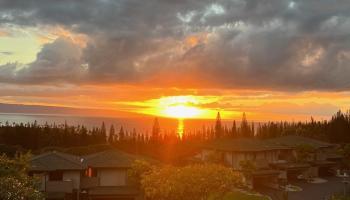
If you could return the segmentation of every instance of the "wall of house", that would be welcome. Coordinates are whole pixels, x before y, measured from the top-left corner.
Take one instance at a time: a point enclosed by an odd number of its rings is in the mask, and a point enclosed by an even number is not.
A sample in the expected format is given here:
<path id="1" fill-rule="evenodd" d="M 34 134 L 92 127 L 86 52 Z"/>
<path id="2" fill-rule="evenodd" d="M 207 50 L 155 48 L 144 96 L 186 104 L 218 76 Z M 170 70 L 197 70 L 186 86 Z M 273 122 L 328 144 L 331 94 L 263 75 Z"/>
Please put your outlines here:
<path id="1" fill-rule="evenodd" d="M 232 166 L 233 160 L 232 153 L 230 152 L 225 152 L 224 155 L 224 159 L 225 163 L 229 166 Z"/>
<path id="2" fill-rule="evenodd" d="M 73 187 L 74 189 L 78 189 L 79 188 L 80 180 L 80 172 L 78 171 L 64 171 L 63 174 L 63 181 L 66 181 L 71 180 L 73 183 Z"/>
<path id="3" fill-rule="evenodd" d="M 255 163 L 258 168 L 267 168 L 269 163 L 274 162 L 278 160 L 278 155 L 282 153 L 286 153 L 290 154 L 292 152 L 289 152 L 281 150 L 274 150 L 272 151 L 268 151 L 248 152 L 222 152 L 224 156 L 224 160 L 227 165 L 235 169 L 240 169 L 240 165 L 239 163 L 243 160 L 249 160 Z M 214 152 L 213 150 L 203 149 L 201 153 L 202 160 L 205 161 L 208 156 Z"/>
<path id="4" fill-rule="evenodd" d="M 232 164 L 231 166 L 235 169 L 240 169 L 240 163 L 242 160 L 246 160 L 245 155 L 244 153 L 234 152 L 233 154 L 232 152 L 230 153 L 232 157 Z"/>
<path id="5" fill-rule="evenodd" d="M 52 181 L 49 180 L 49 176 L 44 173 L 35 173 L 34 175 L 36 178 L 37 176 L 40 181 L 40 185 L 38 189 L 41 191 L 67 191 L 71 192 L 72 188 L 77 189 L 79 188 L 80 180 L 80 172 L 78 171 L 64 171 L 63 174 L 62 180 Z"/>
<path id="6" fill-rule="evenodd" d="M 235 169 L 240 169 L 240 162 L 244 160 L 249 160 L 255 163 L 255 165 L 259 168 L 263 168 L 268 167 L 268 163 L 278 160 L 278 152 L 276 151 L 267 151 L 265 152 L 225 152 L 224 156 L 226 164 L 234 168 Z"/>
<path id="7" fill-rule="evenodd" d="M 267 168 L 269 163 L 275 160 L 277 157 L 273 151 L 269 152 L 257 152 L 255 155 L 255 161 L 254 161 L 257 168 Z"/>
<path id="8" fill-rule="evenodd" d="M 235 169 L 239 169 L 240 167 L 239 163 L 241 162 L 239 161 L 245 160 L 247 159 L 245 154 L 244 153 L 236 152 L 225 152 L 224 155 L 225 163 L 229 166 Z"/>
<path id="9" fill-rule="evenodd" d="M 214 150 L 203 149 L 201 152 L 202 161 L 205 161 L 207 157 L 215 152 Z"/>
<path id="10" fill-rule="evenodd" d="M 127 170 L 125 169 L 98 169 L 97 174 L 97 175 L 100 179 L 100 186 L 122 186 L 126 185 L 127 174 Z"/>

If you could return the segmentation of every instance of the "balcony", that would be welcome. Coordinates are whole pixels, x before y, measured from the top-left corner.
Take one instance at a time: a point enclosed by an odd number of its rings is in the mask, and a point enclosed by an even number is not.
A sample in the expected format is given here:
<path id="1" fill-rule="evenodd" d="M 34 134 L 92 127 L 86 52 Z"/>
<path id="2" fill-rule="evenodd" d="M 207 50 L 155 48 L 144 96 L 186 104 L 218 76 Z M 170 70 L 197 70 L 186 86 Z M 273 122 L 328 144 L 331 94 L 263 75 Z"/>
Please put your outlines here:
<path id="1" fill-rule="evenodd" d="M 71 193 L 73 189 L 73 181 L 69 180 L 70 181 L 47 181 L 46 184 L 46 192 L 58 192 Z"/>
<path id="2" fill-rule="evenodd" d="M 100 185 L 100 181 L 98 177 L 81 177 L 81 187 L 82 189 L 86 189 L 96 187 Z"/>

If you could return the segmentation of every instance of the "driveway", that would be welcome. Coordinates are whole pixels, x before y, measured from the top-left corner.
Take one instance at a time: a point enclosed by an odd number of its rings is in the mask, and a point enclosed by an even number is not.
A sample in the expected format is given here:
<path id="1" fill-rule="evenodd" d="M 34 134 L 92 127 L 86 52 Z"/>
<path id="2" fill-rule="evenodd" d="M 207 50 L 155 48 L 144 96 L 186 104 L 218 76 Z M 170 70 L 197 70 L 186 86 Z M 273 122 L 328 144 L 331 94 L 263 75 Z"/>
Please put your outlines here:
<path id="1" fill-rule="evenodd" d="M 317 200 L 324 200 L 331 196 L 332 194 L 337 193 L 343 193 L 344 191 L 344 183 L 342 183 L 343 178 L 333 177 L 327 177 L 329 178 L 324 178 L 329 182 L 316 184 L 303 182 L 296 182 L 291 184 L 296 185 L 303 189 L 303 191 L 299 192 L 290 192 L 289 195 L 289 200 L 300 200 L 304 199 Z M 347 185 L 347 191 L 349 191 L 349 187 Z"/>
<path id="2" fill-rule="evenodd" d="M 300 192 L 288 192 L 289 196 L 288 200 L 325 200 L 333 194 L 336 193 L 343 193 L 344 191 L 344 183 L 342 183 L 343 178 L 333 177 L 328 177 L 324 179 L 328 180 L 328 182 L 324 183 L 315 184 L 311 183 L 308 183 L 304 181 L 291 182 L 290 184 L 299 186 L 304 190 Z M 282 196 L 282 192 L 280 191 L 269 189 L 265 189 L 258 192 L 268 195 L 274 200 L 283 200 Z M 346 190 L 347 190 L 348 195 L 350 192 L 350 188 L 348 185 Z"/>

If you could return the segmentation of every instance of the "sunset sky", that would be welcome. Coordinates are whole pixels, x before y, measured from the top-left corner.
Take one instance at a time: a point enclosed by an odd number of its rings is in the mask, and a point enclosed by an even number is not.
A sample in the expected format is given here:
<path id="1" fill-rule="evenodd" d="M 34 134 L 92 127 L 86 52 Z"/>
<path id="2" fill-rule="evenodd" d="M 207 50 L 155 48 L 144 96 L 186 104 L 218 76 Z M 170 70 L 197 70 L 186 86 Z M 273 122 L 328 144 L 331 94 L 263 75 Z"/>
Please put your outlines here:
<path id="1" fill-rule="evenodd" d="M 81 0 L 28 0 L 24 1 L 10 0 L 0 0 L 0 103 L 10 104 L 43 105 L 110 110 L 132 116 L 142 114 L 181 118 L 214 118 L 218 110 L 224 119 L 239 119 L 244 111 L 251 120 L 306 120 L 313 116 L 317 119 L 327 119 L 338 110 L 346 110 L 350 108 L 350 4 L 348 0 L 302 0 L 298 1 L 282 0 L 219 0 L 215 1 L 199 0 Z"/>

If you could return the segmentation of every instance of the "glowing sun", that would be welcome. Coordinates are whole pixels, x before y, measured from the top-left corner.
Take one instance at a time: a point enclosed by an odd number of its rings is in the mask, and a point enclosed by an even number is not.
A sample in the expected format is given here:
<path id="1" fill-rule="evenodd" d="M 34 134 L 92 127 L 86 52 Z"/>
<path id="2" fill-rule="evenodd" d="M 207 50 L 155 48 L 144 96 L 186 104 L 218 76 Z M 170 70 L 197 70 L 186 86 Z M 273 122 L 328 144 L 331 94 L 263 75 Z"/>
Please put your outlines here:
<path id="1" fill-rule="evenodd" d="M 217 108 L 209 108 L 205 106 L 219 101 L 220 97 L 214 96 L 201 96 L 187 95 L 185 96 L 165 96 L 155 99 L 150 99 L 145 101 L 125 102 L 123 103 L 126 105 L 138 107 L 134 112 L 155 116 L 157 116 L 169 118 L 186 119 L 190 118 L 195 119 L 212 119 L 216 117 L 218 110 Z M 232 111 L 222 111 L 221 114 L 226 117 L 232 115 Z"/>
<path id="2" fill-rule="evenodd" d="M 176 118 L 194 118 L 200 116 L 201 112 L 202 111 L 198 108 L 184 105 L 178 105 L 174 106 L 169 106 L 165 108 L 162 112 L 165 116 Z"/>
<path id="3" fill-rule="evenodd" d="M 160 99 L 159 106 L 159 113 L 163 116 L 167 117 L 183 119 L 188 118 L 195 118 L 200 116 L 204 114 L 204 110 L 194 105 L 198 104 L 198 99 L 197 99 L 193 96 L 173 96 L 171 97 L 165 97 Z"/>

